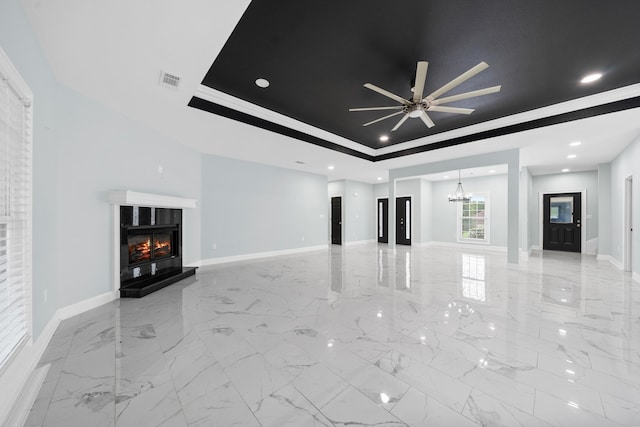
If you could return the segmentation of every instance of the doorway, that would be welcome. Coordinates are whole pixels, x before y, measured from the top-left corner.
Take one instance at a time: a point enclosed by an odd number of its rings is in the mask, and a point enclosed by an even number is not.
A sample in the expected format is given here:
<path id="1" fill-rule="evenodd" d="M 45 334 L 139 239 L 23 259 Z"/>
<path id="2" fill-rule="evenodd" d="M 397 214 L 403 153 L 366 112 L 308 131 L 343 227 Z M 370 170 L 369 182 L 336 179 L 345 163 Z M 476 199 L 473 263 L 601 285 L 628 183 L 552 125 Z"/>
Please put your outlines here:
<path id="1" fill-rule="evenodd" d="M 632 185 L 632 176 L 630 176 L 625 179 L 624 208 L 624 237 L 623 235 L 624 243 L 624 248 L 623 261 L 624 271 L 632 271 L 632 237 L 633 225 L 632 220 L 633 216 L 632 207 L 633 203 L 632 198 L 633 190 Z"/>
<path id="2" fill-rule="evenodd" d="M 396 200 L 396 244 L 407 245 L 411 245 L 411 197 L 398 197 Z"/>
<path id="3" fill-rule="evenodd" d="M 341 217 L 342 219 L 341 197 L 331 197 L 331 243 L 341 245 L 342 241 L 342 236 Z"/>
<path id="4" fill-rule="evenodd" d="M 543 250 L 555 250 L 581 253 L 582 230 L 581 217 L 581 193 L 559 193 L 555 194 L 544 194 L 543 199 Z"/>
<path id="5" fill-rule="evenodd" d="M 377 211 L 378 219 L 378 232 L 377 234 L 379 243 L 388 243 L 388 198 L 382 198 L 378 200 L 378 207 Z"/>

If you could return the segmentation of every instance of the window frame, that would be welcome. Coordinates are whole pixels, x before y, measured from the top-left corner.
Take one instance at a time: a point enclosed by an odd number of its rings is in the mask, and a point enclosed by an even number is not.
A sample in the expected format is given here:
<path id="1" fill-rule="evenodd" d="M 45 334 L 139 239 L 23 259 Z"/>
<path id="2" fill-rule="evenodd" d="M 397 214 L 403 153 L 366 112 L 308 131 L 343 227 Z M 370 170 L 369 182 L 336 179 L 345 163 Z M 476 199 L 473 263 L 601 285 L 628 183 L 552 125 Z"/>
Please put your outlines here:
<path id="1" fill-rule="evenodd" d="M 14 151 L 7 147 L 7 164 L 5 170 L 7 174 L 7 178 L 6 197 L 8 211 L 1 213 L 0 221 L 5 227 L 7 235 L 4 247 L 7 252 L 6 264 L 8 277 L 15 277 L 15 273 L 11 273 L 13 260 L 17 257 L 22 272 L 20 281 L 22 310 L 21 319 L 24 323 L 25 331 L 19 337 L 12 349 L 0 363 L 0 375 L 4 374 L 25 345 L 33 343 L 32 274 L 32 242 L 33 234 L 32 211 L 33 179 L 33 93 L 11 61 L 4 50 L 0 46 L 0 90 L 5 90 L 9 93 L 13 93 L 13 102 L 17 101 L 23 105 L 19 149 L 24 162 L 21 171 L 9 171 L 9 156 L 14 155 Z M 19 186 L 23 202 L 18 205 L 20 212 L 16 214 L 11 206 L 12 202 L 9 195 L 15 185 Z M 11 253 L 16 238 L 23 249 L 16 255 Z M 12 110 L 8 109 L 5 123 L 10 116 Z M 9 144 L 9 132 L 7 128 L 7 144 Z M 19 227 L 16 233 L 14 227 Z M 9 96 L 7 103 L 11 100 Z M 10 282 L 6 284 L 11 287 Z"/>
<path id="2" fill-rule="evenodd" d="M 484 213 L 484 217 L 463 217 L 463 206 L 468 202 L 457 202 L 457 212 L 456 219 L 457 223 L 456 227 L 456 237 L 458 243 L 465 243 L 486 245 L 490 245 L 490 210 L 491 206 L 490 199 L 490 192 L 479 192 L 477 193 L 473 193 L 471 201 L 478 197 L 483 197 L 485 205 Z M 484 219 L 484 239 L 472 238 L 462 238 L 462 222 L 464 218 L 477 219 Z"/>

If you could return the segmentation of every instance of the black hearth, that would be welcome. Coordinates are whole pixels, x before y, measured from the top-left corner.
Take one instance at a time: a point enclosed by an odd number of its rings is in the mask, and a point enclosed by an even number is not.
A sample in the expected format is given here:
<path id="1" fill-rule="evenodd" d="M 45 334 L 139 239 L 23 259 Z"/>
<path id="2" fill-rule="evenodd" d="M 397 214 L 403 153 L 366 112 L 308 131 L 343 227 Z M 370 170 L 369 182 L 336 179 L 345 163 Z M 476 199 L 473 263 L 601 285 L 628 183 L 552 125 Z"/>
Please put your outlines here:
<path id="1" fill-rule="evenodd" d="M 130 206 L 120 206 L 120 297 L 141 297 L 178 281 L 195 273 L 195 267 L 182 267 L 182 209 L 176 209 Z"/>

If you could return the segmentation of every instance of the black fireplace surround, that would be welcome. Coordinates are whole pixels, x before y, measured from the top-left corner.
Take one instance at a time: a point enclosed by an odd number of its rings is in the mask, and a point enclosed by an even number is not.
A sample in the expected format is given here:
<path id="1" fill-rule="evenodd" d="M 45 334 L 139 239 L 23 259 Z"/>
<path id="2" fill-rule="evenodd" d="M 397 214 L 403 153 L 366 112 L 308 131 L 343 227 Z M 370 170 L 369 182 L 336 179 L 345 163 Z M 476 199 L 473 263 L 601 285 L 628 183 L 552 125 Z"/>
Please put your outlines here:
<path id="1" fill-rule="evenodd" d="M 195 273 L 196 267 L 182 267 L 182 209 L 176 209 L 132 206 L 120 206 L 120 297 L 141 297 L 178 281 Z"/>

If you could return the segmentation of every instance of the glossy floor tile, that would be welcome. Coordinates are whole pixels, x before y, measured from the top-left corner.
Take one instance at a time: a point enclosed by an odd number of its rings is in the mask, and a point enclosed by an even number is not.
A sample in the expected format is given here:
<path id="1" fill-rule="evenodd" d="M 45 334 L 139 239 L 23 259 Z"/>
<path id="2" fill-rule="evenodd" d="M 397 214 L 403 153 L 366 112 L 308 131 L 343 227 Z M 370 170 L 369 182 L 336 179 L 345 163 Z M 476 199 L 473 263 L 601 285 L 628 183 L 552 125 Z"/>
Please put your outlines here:
<path id="1" fill-rule="evenodd" d="M 25 425 L 30 426 L 469 426 L 640 426 L 640 284 L 608 264 L 580 254 L 546 252 L 534 254 L 517 266 L 507 265 L 504 253 L 484 253 L 441 247 L 398 247 L 396 251 L 372 244 L 348 247 L 335 246 L 326 251 L 201 268 L 196 276 L 140 299 L 121 299 L 61 323 L 40 364 L 51 368 Z"/>

